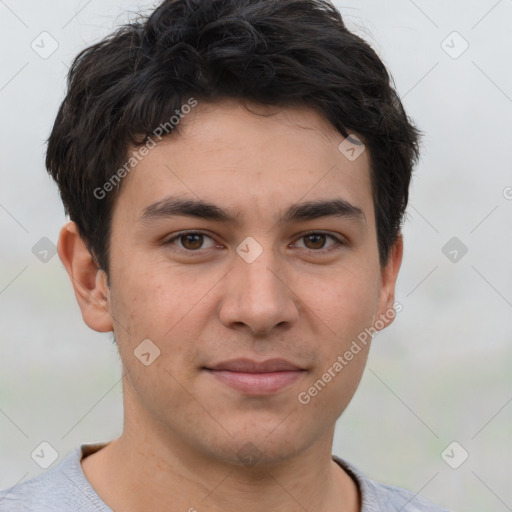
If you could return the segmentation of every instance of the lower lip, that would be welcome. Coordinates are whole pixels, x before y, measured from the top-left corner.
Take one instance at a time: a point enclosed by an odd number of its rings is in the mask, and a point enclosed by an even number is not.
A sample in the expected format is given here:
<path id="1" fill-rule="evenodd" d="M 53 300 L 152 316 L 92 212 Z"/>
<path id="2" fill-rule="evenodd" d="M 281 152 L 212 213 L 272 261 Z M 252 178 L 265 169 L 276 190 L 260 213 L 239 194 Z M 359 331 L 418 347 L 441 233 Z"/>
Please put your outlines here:
<path id="1" fill-rule="evenodd" d="M 212 370 L 208 369 L 207 371 L 216 378 L 225 384 L 245 394 L 252 395 L 262 395 L 271 394 L 277 392 L 291 384 L 300 378 L 306 372 L 303 370 L 283 371 L 264 373 L 250 373 L 221 370 Z"/>

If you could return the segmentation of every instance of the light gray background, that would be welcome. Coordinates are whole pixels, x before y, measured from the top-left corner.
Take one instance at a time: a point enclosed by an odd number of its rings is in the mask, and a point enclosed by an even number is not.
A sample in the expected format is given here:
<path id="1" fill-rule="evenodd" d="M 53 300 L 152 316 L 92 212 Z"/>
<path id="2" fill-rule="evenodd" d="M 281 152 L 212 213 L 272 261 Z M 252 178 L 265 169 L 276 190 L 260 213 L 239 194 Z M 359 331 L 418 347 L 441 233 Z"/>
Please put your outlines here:
<path id="1" fill-rule="evenodd" d="M 375 338 L 367 369 L 356 396 L 338 424 L 333 451 L 351 461 L 373 478 L 408 488 L 452 509 L 468 512 L 512 510 L 512 385 L 512 271 L 512 154 L 512 0 L 392 1 L 356 0 L 337 3 L 349 27 L 369 41 L 390 68 L 408 113 L 424 132 L 422 158 L 414 177 L 405 231 L 405 256 L 396 296 L 404 306 L 393 325 Z M 0 229 L 1 260 L 0 275 L 0 489 L 44 471 L 29 456 L 42 441 L 48 441 L 60 454 L 54 465 L 80 443 L 108 440 L 120 434 L 122 426 L 120 366 L 111 335 L 101 335 L 88 329 L 82 321 L 68 278 L 56 254 L 44 264 L 31 250 L 43 236 L 55 243 L 65 218 L 57 190 L 44 169 L 45 143 L 64 93 L 67 66 L 79 50 L 104 36 L 128 17 L 123 13 L 150 7 L 152 3 L 128 1 L 28 1 L 0 0 L 0 106 L 1 110 Z M 455 440 L 470 456 L 458 469 L 452 469 L 440 455 Z M 30 46 L 39 41 L 46 30 L 60 45 L 53 54 L 44 60 Z M 441 250 L 455 236 L 469 249 L 456 263 L 449 260 Z M 457 446 L 447 459 L 453 464 L 464 454 Z M 466 45 L 469 49 L 454 59 Z"/>

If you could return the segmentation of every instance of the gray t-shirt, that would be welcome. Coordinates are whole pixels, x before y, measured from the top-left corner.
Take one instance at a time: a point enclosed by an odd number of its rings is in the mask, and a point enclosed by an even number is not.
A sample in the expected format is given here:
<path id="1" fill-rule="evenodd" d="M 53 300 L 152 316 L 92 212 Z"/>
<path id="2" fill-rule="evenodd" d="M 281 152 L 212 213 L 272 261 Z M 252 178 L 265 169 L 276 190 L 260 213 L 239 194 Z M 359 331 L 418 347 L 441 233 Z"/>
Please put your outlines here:
<path id="1" fill-rule="evenodd" d="M 103 447 L 105 443 L 100 444 L 83 444 L 70 453 L 60 464 L 40 475 L 0 492 L 0 512 L 113 512 L 96 493 L 84 475 L 80 462 L 82 458 L 93 453 Z M 360 490 L 362 498 L 362 512 L 449 512 L 444 509 L 433 504 L 413 493 L 399 488 L 375 482 L 367 478 L 357 469 L 338 457 L 333 456 L 333 460 L 346 470 L 355 480 Z"/>

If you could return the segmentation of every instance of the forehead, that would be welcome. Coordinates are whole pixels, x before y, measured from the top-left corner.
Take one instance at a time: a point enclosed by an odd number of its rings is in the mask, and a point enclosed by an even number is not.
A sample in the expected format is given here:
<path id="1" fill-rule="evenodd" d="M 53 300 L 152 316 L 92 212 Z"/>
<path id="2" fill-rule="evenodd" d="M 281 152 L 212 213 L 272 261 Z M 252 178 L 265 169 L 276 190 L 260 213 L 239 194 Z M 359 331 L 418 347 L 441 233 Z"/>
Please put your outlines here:
<path id="1" fill-rule="evenodd" d="M 123 181 L 116 207 L 135 221 L 148 206 L 164 199 L 169 195 L 226 205 L 234 216 L 242 220 L 249 209 L 262 219 L 269 214 L 274 219 L 290 205 L 303 201 L 340 198 L 364 211 L 367 218 L 372 218 L 373 210 L 368 155 L 365 150 L 354 160 L 348 159 L 339 148 L 344 139 L 334 127 L 313 109 L 305 107 L 280 108 L 253 104 L 243 105 L 233 99 L 216 103 L 201 103 L 180 119 L 178 129 L 163 139 L 144 156 Z"/>

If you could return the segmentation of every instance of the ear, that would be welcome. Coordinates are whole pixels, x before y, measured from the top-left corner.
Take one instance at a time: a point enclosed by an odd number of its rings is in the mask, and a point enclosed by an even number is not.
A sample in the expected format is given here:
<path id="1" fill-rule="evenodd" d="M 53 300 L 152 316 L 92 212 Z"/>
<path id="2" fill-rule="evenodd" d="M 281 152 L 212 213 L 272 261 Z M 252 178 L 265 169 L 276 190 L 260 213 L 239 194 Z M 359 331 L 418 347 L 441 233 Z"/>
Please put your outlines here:
<path id="1" fill-rule="evenodd" d="M 381 270 L 381 286 L 379 291 L 377 315 L 373 325 L 377 326 L 381 326 L 376 330 L 380 330 L 388 326 L 392 323 L 395 316 L 395 311 L 393 307 L 395 300 L 395 287 L 397 278 L 401 264 L 403 255 L 403 238 L 401 232 L 390 250 L 387 262 Z"/>
<path id="2" fill-rule="evenodd" d="M 61 229 L 57 248 L 59 256 L 69 276 L 85 323 L 92 329 L 99 332 L 108 332 L 113 330 L 113 324 L 110 312 L 110 291 L 107 285 L 107 274 L 98 267 L 79 234 L 77 226 L 74 222 L 69 221 Z"/>

